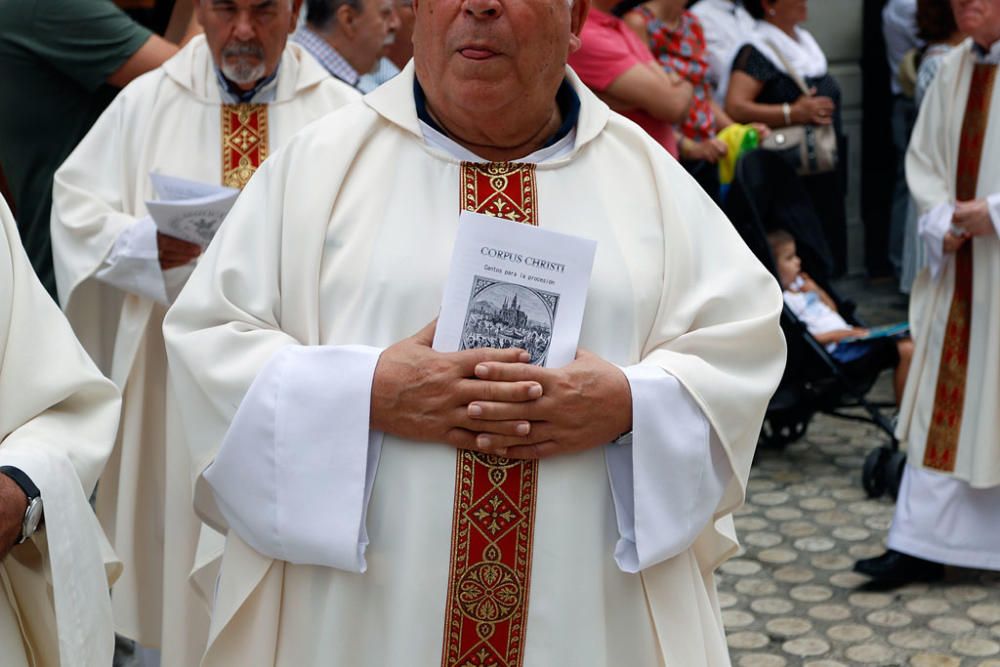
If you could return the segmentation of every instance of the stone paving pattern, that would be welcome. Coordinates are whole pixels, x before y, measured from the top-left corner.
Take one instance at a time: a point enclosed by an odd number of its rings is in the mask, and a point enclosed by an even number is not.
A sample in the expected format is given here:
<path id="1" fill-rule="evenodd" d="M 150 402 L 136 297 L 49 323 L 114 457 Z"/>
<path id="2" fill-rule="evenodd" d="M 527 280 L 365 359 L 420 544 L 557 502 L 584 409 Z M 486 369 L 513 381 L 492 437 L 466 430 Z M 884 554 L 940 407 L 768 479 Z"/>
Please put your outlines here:
<path id="1" fill-rule="evenodd" d="M 840 667 L 846 665 L 926 667 L 1000 667 L 1000 573 L 949 568 L 944 583 L 912 584 L 894 591 L 867 590 L 867 579 L 850 571 L 855 559 L 881 554 L 894 507 L 889 497 L 870 501 L 861 487 L 860 472 L 864 456 L 887 437 L 872 425 L 839 420 L 820 415 L 815 418 L 805 438 L 782 452 L 760 450 L 752 472 L 746 505 L 738 513 L 736 521 L 744 551 L 723 566 L 718 574 L 719 596 L 733 662 L 738 667 Z M 855 282 L 842 285 L 842 291 L 858 299 L 863 317 L 874 324 L 905 320 L 905 304 L 887 284 L 879 290 Z M 887 372 L 870 395 L 883 401 L 892 397 Z"/>

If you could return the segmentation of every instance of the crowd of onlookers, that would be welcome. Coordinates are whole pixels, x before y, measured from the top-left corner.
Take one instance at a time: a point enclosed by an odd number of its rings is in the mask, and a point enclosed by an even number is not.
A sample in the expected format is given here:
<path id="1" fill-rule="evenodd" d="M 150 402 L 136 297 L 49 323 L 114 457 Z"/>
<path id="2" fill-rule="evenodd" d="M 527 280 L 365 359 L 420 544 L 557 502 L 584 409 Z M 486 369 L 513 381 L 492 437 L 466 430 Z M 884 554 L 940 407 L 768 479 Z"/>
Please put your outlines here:
<path id="1" fill-rule="evenodd" d="M 569 61 L 584 81 L 616 110 L 637 121 L 687 168 L 710 195 L 720 200 L 720 161 L 737 159 L 740 142 L 725 141 L 727 127 L 751 127 L 765 146 L 771 130 L 796 126 L 833 127 L 834 152 L 844 153 L 839 86 L 828 70 L 826 57 L 814 38 L 801 25 L 808 17 L 808 3 L 801 0 L 702 0 L 692 3 L 681 0 L 620 1 L 595 0 L 583 32 L 583 46 Z M 828 169 L 800 171 L 802 183 L 821 221 L 836 273 L 846 270 L 845 160 L 840 159 Z"/>
<path id="2" fill-rule="evenodd" d="M 764 139 L 773 130 L 799 126 L 832 127 L 837 159 L 833 169 L 800 171 L 801 182 L 823 227 L 834 275 L 842 275 L 847 269 L 846 194 L 847 144 L 843 124 L 840 86 L 829 70 L 825 52 L 802 25 L 808 18 L 807 0 L 594 0 L 583 31 L 583 46 L 569 61 L 583 81 L 614 109 L 637 122 L 681 162 L 710 195 L 720 200 L 725 190 L 718 163 L 737 160 L 740 142 L 726 128 L 753 127 L 765 147 L 775 147 Z M 903 158 L 919 104 L 944 54 L 965 37 L 957 29 L 948 0 L 888 0 L 882 12 L 882 25 L 891 76 L 894 161 L 897 168 L 888 257 L 906 293 L 923 261 L 903 172 Z"/>
<path id="3" fill-rule="evenodd" d="M 831 126 L 836 160 L 832 169 L 800 170 L 801 182 L 822 224 L 835 276 L 847 269 L 846 192 L 846 144 L 841 109 L 841 93 L 822 49 L 802 24 L 808 18 L 807 0 L 594 0 L 582 32 L 582 46 L 569 60 L 582 81 L 617 111 L 639 124 L 681 163 L 713 198 L 721 202 L 742 146 L 748 128 L 765 148 L 772 129 Z M 120 10 L 108 0 L 62 1 L 38 17 L 33 2 L 0 1 L 0 97 L 20 100 L 0 114 L 0 191 L 16 210 L 23 239 L 42 281 L 54 293 L 47 225 L 52 175 L 121 86 L 169 58 L 199 29 L 191 12 L 195 0 L 117 0 Z M 893 141 L 897 168 L 887 255 L 906 293 L 922 260 L 902 170 L 902 159 L 920 100 L 943 54 L 961 40 L 947 0 L 889 0 L 881 16 L 891 76 Z M 313 0 L 304 2 L 294 39 L 335 77 L 366 93 L 398 73 L 412 55 L 413 0 Z"/>

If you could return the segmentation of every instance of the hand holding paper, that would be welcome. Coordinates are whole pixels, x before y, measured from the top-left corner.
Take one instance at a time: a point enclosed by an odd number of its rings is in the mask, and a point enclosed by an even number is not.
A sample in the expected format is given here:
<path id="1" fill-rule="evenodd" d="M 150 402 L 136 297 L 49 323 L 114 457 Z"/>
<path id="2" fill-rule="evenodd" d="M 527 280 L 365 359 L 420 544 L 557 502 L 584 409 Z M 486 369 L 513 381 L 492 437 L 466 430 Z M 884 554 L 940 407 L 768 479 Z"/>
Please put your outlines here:
<path id="1" fill-rule="evenodd" d="M 532 424 L 530 434 L 512 436 L 482 432 L 476 439 L 476 448 L 486 453 L 516 459 L 533 459 L 568 454 L 607 444 L 632 429 L 632 412 L 631 389 L 627 378 L 619 368 L 584 350 L 580 350 L 574 362 L 557 370 L 526 364 L 483 362 L 476 367 L 476 376 L 485 380 L 512 382 L 537 382 L 542 388 L 542 396 L 535 401 L 520 403 L 492 401 L 477 401 L 469 405 L 468 412 L 486 432 L 494 420 L 512 421 L 527 420 Z"/>
<path id="2" fill-rule="evenodd" d="M 445 442 L 457 448 L 474 449 L 476 433 L 486 431 L 497 434 L 516 434 L 528 425 L 524 420 L 495 420 L 488 425 L 480 426 L 466 414 L 468 403 L 479 400 L 494 400 L 514 403 L 534 400 L 540 395 L 541 387 L 535 382 L 504 382 L 484 381 L 475 378 L 475 367 L 485 362 L 517 363 L 529 359 L 527 353 L 517 349 L 493 350 L 484 349 L 445 353 L 431 349 L 436 323 L 432 322 L 415 335 L 390 346 L 380 356 L 373 378 L 370 413 L 371 429 L 417 441 Z"/>
<path id="3" fill-rule="evenodd" d="M 462 214 L 434 342 L 437 351 L 519 348 L 529 352 L 530 363 L 485 359 L 474 367 L 476 379 L 515 386 L 533 382 L 541 388 L 541 395 L 533 400 L 510 401 L 501 394 L 467 400 L 466 415 L 473 423 L 465 428 L 479 433 L 470 449 L 513 458 L 538 458 L 566 454 L 606 444 L 632 428 L 631 393 L 628 381 L 620 369 L 590 353 L 577 350 L 596 247 L 593 241 L 472 213 Z M 530 432 L 512 432 L 496 425 L 529 424 Z"/>
<path id="4" fill-rule="evenodd" d="M 203 247 L 208 245 L 239 195 L 238 190 L 221 186 L 182 179 L 154 173 L 150 175 L 158 200 L 146 201 L 146 206 L 158 229 L 164 235 Z"/>
<path id="5" fill-rule="evenodd" d="M 201 253 L 202 249 L 199 245 L 170 236 L 157 231 L 157 240 L 158 257 L 161 269 L 164 271 L 183 266 L 195 260 Z"/>

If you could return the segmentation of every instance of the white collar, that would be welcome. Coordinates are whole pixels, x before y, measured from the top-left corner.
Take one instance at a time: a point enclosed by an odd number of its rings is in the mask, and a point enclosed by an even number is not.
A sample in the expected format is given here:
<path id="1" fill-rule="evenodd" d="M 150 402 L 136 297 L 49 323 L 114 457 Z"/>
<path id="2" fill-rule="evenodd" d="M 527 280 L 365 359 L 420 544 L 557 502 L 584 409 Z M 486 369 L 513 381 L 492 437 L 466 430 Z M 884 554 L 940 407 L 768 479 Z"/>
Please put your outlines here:
<path id="1" fill-rule="evenodd" d="M 458 160 L 466 162 L 485 163 L 491 161 L 477 155 L 421 120 L 420 127 L 423 138 L 427 145 L 441 151 Z M 515 161 L 519 163 L 541 164 L 561 158 L 571 153 L 575 145 L 576 135 L 575 127 L 563 138 L 551 145 L 538 150 Z"/>
<path id="2" fill-rule="evenodd" d="M 972 52 L 975 58 L 976 62 L 980 63 L 995 64 L 1000 64 L 1000 40 L 992 44 L 989 49 L 985 49 L 977 44 L 973 42 L 972 48 Z"/>
<path id="3" fill-rule="evenodd" d="M 254 91 L 252 97 L 246 102 L 257 104 L 268 104 L 273 103 L 277 95 L 278 81 L 280 70 L 280 62 L 279 69 L 271 76 L 267 82 Z M 224 104 L 236 104 L 241 101 L 234 93 L 230 91 L 220 70 L 216 70 L 217 78 L 217 82 L 221 99 Z"/>
<path id="4" fill-rule="evenodd" d="M 781 71 L 791 75 L 785 64 L 775 51 L 776 47 L 800 77 L 805 78 L 819 77 L 827 73 L 827 60 L 824 53 L 810 33 L 796 25 L 794 39 L 777 27 L 765 21 L 759 21 L 750 42 Z"/>

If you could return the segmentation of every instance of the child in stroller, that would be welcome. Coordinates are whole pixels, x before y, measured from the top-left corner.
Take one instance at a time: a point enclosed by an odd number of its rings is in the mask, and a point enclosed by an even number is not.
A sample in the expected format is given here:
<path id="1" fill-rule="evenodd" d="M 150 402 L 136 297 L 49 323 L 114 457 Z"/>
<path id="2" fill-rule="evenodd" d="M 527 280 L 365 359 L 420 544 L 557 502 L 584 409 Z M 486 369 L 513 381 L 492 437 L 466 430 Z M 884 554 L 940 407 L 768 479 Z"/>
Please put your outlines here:
<path id="1" fill-rule="evenodd" d="M 824 345 L 829 353 L 841 366 L 848 376 L 862 374 L 871 369 L 894 367 L 894 390 L 897 406 L 902 395 L 913 352 L 913 344 L 908 335 L 868 339 L 870 330 L 849 325 L 839 313 L 834 300 L 801 269 L 801 261 L 798 256 L 794 237 L 786 230 L 776 229 L 766 234 L 776 266 L 786 305 L 799 320 L 803 322 L 816 341 Z"/>

